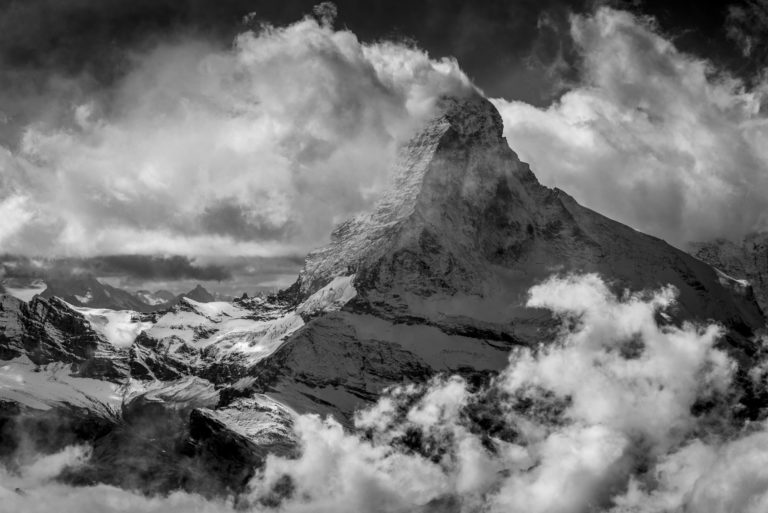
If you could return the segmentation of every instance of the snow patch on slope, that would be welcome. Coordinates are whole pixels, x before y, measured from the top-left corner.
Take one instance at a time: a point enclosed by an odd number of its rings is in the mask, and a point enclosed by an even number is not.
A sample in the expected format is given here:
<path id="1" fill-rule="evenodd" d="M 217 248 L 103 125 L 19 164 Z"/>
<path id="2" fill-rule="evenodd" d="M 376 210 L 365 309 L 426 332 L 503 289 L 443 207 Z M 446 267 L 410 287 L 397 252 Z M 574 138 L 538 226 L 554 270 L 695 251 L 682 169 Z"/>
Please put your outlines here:
<path id="1" fill-rule="evenodd" d="M 60 404 L 70 405 L 98 412 L 105 416 L 114 416 L 119 409 L 122 402 L 121 386 L 107 381 L 72 376 L 72 366 L 56 363 L 45 366 L 38 366 L 24 356 L 16 359 L 4 362 L 0 366 L 0 399 L 17 402 L 31 408 L 39 410 L 47 410 Z"/>

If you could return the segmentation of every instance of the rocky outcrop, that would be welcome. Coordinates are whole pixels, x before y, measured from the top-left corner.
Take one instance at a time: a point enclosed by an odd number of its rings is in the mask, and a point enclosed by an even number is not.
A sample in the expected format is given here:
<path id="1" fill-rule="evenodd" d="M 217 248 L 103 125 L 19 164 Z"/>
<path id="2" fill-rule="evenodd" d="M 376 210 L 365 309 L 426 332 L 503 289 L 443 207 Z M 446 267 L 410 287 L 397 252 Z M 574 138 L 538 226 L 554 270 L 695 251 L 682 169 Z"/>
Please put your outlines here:
<path id="1" fill-rule="evenodd" d="M 748 235 L 741 241 L 737 243 L 726 239 L 717 239 L 713 241 L 692 243 L 689 246 L 690 252 L 696 257 L 726 274 L 732 280 L 746 281 L 753 291 L 757 301 L 764 312 L 768 312 L 768 233 L 753 233 Z"/>

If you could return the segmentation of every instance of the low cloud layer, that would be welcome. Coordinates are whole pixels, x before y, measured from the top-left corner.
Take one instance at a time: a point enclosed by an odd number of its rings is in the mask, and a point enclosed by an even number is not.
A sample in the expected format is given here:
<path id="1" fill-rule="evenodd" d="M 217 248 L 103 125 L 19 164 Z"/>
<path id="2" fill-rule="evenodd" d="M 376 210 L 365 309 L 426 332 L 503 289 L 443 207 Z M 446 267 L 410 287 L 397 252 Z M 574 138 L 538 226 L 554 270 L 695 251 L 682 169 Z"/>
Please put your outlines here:
<path id="1" fill-rule="evenodd" d="M 282 28 L 266 26 L 239 34 L 231 49 L 222 51 L 200 40 L 169 41 L 135 57 L 133 67 L 115 87 L 108 101 L 96 97 L 72 106 L 64 121 L 32 123 L 25 128 L 18 151 L 0 151 L 0 212 L 7 221 L 0 230 L 0 248 L 9 253 L 74 255 L 171 253 L 197 255 L 268 255 L 302 252 L 326 241 L 331 226 L 370 204 L 387 179 L 398 145 L 430 116 L 433 101 L 442 94 L 463 94 L 473 88 L 454 60 L 434 61 L 418 49 L 395 43 L 362 44 L 351 32 L 332 29 L 330 15 L 320 19 L 308 18 Z"/>
<path id="2" fill-rule="evenodd" d="M 569 192 L 584 204 L 622 222 L 680 245 L 687 241 L 725 237 L 737 238 L 750 231 L 766 229 L 768 200 L 768 155 L 765 144 L 768 122 L 763 107 L 768 84 L 763 79 L 751 87 L 712 66 L 708 61 L 678 51 L 673 41 L 661 34 L 653 20 L 603 7 L 590 16 L 572 16 L 571 33 L 581 57 L 581 84 L 567 92 L 558 102 L 543 110 L 521 102 L 495 101 L 502 114 L 509 143 L 532 167 L 541 181 Z"/>
<path id="3" fill-rule="evenodd" d="M 352 433 L 333 420 L 311 415 L 298 416 L 295 426 L 303 451 L 298 459 L 271 456 L 252 482 L 245 510 L 293 512 L 396 512 L 417 511 L 569 513 L 596 511 L 616 513 L 668 511 L 720 512 L 724 511 L 761 512 L 768 503 L 767 443 L 768 427 L 762 421 L 746 426 L 734 417 L 734 362 L 715 345 L 723 333 L 722 327 L 686 324 L 681 327 L 659 324 L 660 313 L 674 304 L 676 291 L 670 288 L 616 297 L 597 275 L 555 277 L 531 289 L 528 305 L 551 310 L 562 322 L 561 336 L 552 346 L 514 350 L 508 367 L 487 386 L 471 386 L 459 376 L 437 378 L 425 385 L 400 386 L 389 391 L 377 404 L 357 414 Z M 69 488 L 50 480 L 56 471 L 36 472 L 47 465 L 29 460 L 14 473 L 2 476 L 0 496 L 17 511 L 41 511 L 55 503 L 58 511 L 231 511 L 231 502 L 209 502 L 195 496 L 177 493 L 165 498 L 146 498 L 107 486 Z M 77 464 L 88 453 L 70 448 L 64 454 L 45 457 L 59 463 Z M 762 365 L 750 374 L 756 383 L 766 381 Z"/>

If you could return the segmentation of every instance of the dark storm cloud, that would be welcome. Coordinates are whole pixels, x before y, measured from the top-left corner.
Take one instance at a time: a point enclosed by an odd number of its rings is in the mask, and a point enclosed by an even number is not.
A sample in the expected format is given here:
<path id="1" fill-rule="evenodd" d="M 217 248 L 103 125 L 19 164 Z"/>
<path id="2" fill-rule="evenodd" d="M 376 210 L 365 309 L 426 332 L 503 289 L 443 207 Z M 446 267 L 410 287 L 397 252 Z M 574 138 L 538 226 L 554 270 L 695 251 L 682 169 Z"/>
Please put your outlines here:
<path id="1" fill-rule="evenodd" d="M 228 198 L 218 201 L 212 205 L 206 207 L 200 216 L 199 220 L 203 230 L 208 233 L 214 234 L 229 235 L 238 240 L 243 241 L 266 240 L 278 240 L 284 238 L 291 230 L 290 223 L 282 223 L 274 224 L 265 216 L 253 211 L 247 205 L 239 204 L 236 198 Z"/>
<path id="2" fill-rule="evenodd" d="M 222 265 L 212 264 L 199 265 L 193 260 L 185 256 L 108 255 L 86 258 L 34 259 L 25 257 L 13 256 L 0 257 L 0 265 L 6 278 L 43 278 L 53 275 L 65 275 L 75 273 L 86 273 L 104 277 L 124 277 L 136 280 L 173 280 L 190 279 L 207 281 L 212 280 L 220 281 L 230 279 L 232 275 L 231 270 Z"/>
<path id="3" fill-rule="evenodd" d="M 729 5 L 727 13 L 727 34 L 741 49 L 743 57 L 742 74 L 755 77 L 763 73 L 768 60 L 768 0 L 743 0 Z"/>
<path id="4" fill-rule="evenodd" d="M 412 0 L 407 2 L 388 0 L 340 0 L 335 2 L 337 26 L 347 27 L 365 41 L 387 38 L 414 40 L 434 56 L 455 56 L 470 76 L 490 95 L 538 103 L 549 99 L 552 87 L 545 78 L 547 69 L 572 53 L 567 32 L 569 14 L 587 13 L 602 3 L 655 16 L 664 28 L 676 34 L 680 48 L 688 52 L 696 47 L 711 53 L 726 52 L 725 16 L 730 16 L 730 31 L 744 34 L 739 43 L 754 39 L 750 32 L 765 13 L 765 1 L 751 0 L 700 3 L 692 0 L 673 3 L 650 0 L 564 0 L 520 1 Z M 84 87 L 108 87 L 130 67 L 130 52 L 180 34 L 194 35 L 226 46 L 243 27 L 244 22 L 254 25 L 264 21 L 279 25 L 286 24 L 313 12 L 316 0 L 289 0 L 278 2 L 263 0 L 49 0 L 0 0 L 0 61 L 3 65 L 2 81 L 6 91 L 14 86 L 61 89 L 75 96 Z M 51 71 L 66 77 L 81 77 L 77 86 L 51 80 Z M 25 72 L 37 73 L 42 80 L 32 83 L 27 82 Z"/>

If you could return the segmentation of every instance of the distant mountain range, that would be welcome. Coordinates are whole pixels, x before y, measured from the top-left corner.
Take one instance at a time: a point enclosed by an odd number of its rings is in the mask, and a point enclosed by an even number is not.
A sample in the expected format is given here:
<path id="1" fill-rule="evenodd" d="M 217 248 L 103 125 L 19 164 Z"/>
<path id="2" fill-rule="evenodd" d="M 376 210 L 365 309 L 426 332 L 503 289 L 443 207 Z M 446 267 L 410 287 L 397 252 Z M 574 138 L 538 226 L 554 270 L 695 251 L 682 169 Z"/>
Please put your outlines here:
<path id="1" fill-rule="evenodd" d="M 77 307 L 98 308 L 117 310 L 129 310 L 144 313 L 167 309 L 178 303 L 183 298 L 189 298 L 202 303 L 212 302 L 218 300 L 215 296 L 200 285 L 185 293 L 176 295 L 166 290 L 162 290 L 154 292 L 143 290 L 133 293 L 101 282 L 92 275 L 84 274 L 49 278 L 44 281 L 46 288 L 39 295 L 44 298 L 57 297 Z"/>

